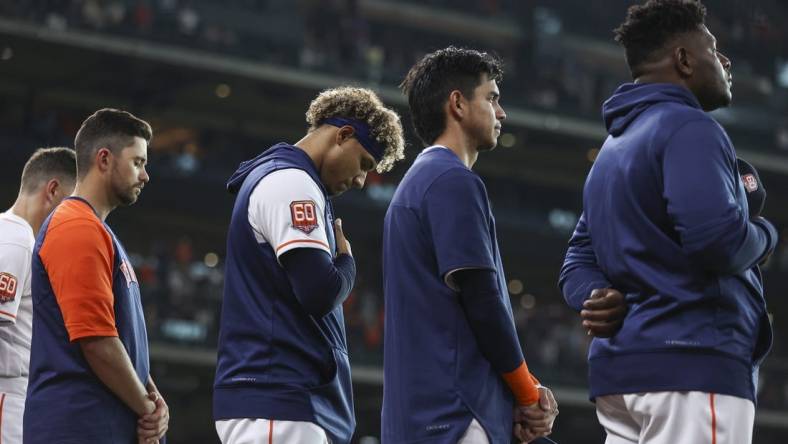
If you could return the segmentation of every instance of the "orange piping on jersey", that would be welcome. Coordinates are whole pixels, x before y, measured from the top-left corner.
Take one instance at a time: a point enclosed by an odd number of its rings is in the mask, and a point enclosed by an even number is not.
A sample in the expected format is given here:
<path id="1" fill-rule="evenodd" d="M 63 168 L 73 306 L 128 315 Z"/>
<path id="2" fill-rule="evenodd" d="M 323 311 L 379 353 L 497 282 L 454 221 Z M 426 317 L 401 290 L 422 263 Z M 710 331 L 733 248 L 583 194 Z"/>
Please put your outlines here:
<path id="1" fill-rule="evenodd" d="M 717 440 L 716 439 L 716 415 L 714 401 L 714 393 L 711 393 L 710 396 L 711 422 L 712 431 L 711 432 L 712 444 L 716 444 Z"/>
<path id="2" fill-rule="evenodd" d="M 273 444 L 273 426 L 274 422 L 275 421 L 271 420 L 269 422 L 269 444 Z"/>
<path id="3" fill-rule="evenodd" d="M 2 444 L 2 425 L 3 407 L 6 394 L 4 392 L 0 398 L 0 444 Z"/>
<path id="4" fill-rule="evenodd" d="M 513 393 L 517 404 L 520 405 L 529 405 L 539 401 L 539 393 L 535 382 L 524 360 L 519 367 L 513 371 L 503 374 L 502 376 Z"/>
<path id="5" fill-rule="evenodd" d="M 325 243 L 321 241 L 317 240 L 307 239 L 295 239 L 297 240 L 292 240 L 284 243 L 280 245 L 276 248 L 276 253 L 284 247 L 293 243 L 313 243 L 318 244 L 326 248 L 327 249 L 329 249 L 329 246 Z"/>
<path id="6" fill-rule="evenodd" d="M 10 313 L 0 310 L 0 315 L 3 315 L 16 319 L 16 316 Z"/>

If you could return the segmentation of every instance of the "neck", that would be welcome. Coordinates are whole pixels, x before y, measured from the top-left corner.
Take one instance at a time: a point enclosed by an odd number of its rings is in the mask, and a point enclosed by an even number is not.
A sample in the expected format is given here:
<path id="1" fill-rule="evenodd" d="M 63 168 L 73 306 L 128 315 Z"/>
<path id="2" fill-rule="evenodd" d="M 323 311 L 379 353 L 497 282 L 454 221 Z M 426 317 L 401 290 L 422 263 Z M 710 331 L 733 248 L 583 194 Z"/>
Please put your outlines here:
<path id="1" fill-rule="evenodd" d="M 637 84 L 650 83 L 668 83 L 675 84 L 681 86 L 686 86 L 685 82 L 680 79 L 676 78 L 672 76 L 667 76 L 656 74 L 645 74 L 635 78 L 633 82 Z"/>
<path id="2" fill-rule="evenodd" d="M 454 152 L 458 157 L 468 168 L 472 168 L 478 158 L 479 151 L 477 145 L 459 128 L 447 128 L 445 132 L 434 141 L 433 145 L 439 145 L 444 146 Z"/>
<path id="3" fill-rule="evenodd" d="M 13 214 L 22 218 L 30 225 L 34 233 L 38 232 L 43 222 L 47 215 L 42 205 L 37 203 L 37 196 L 24 194 L 20 192 L 19 196 L 9 211 Z"/>
<path id="4" fill-rule="evenodd" d="M 646 83 L 669 83 L 678 85 L 689 89 L 687 83 L 681 76 L 677 74 L 673 66 L 673 62 L 671 58 L 664 58 L 657 61 L 647 64 L 641 66 L 637 75 L 634 80 L 635 84 Z"/>
<path id="5" fill-rule="evenodd" d="M 330 128 L 320 127 L 308 133 L 293 145 L 306 153 L 315 166 L 318 172 L 321 170 L 326 151 L 335 136 L 335 131 L 331 131 Z"/>
<path id="6" fill-rule="evenodd" d="M 109 190 L 111 189 L 103 183 L 100 178 L 89 173 L 85 178 L 77 182 L 73 195 L 81 198 L 89 203 L 97 214 L 100 220 L 105 221 L 108 214 L 118 206 L 110 197 Z"/>

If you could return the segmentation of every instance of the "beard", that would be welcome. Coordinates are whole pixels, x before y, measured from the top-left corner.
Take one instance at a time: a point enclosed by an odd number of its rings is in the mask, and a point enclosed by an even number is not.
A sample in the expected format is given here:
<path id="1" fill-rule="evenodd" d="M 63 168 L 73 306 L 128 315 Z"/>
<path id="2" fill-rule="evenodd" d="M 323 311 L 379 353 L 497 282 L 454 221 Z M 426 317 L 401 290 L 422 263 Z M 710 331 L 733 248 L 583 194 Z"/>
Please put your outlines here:
<path id="1" fill-rule="evenodd" d="M 133 204 L 137 201 L 139 194 L 136 189 L 142 185 L 138 183 L 131 185 L 122 182 L 120 178 L 121 176 L 119 172 L 115 169 L 112 176 L 111 185 L 112 196 L 113 196 L 118 205 L 129 206 Z"/>
<path id="2" fill-rule="evenodd" d="M 137 201 L 138 197 L 137 189 L 137 185 L 131 186 L 127 185 L 123 186 L 113 182 L 112 190 L 114 196 L 116 200 L 120 205 L 129 206 L 133 204 Z"/>
<path id="3" fill-rule="evenodd" d="M 709 76 L 711 79 L 703 83 L 696 93 L 696 97 L 704 110 L 708 112 L 713 110 L 730 106 L 732 101 L 731 87 L 726 79 L 719 76 Z"/>

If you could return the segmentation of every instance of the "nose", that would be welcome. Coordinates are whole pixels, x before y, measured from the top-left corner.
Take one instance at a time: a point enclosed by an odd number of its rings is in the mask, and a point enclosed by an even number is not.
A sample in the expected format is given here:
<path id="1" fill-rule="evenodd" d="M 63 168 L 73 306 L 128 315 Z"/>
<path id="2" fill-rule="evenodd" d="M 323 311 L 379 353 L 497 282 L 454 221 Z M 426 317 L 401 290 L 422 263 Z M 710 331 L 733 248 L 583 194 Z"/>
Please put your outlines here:
<path id="1" fill-rule="evenodd" d="M 145 168 L 143 167 L 141 170 L 139 178 L 140 181 L 144 183 L 148 183 L 150 179 L 150 177 Z"/>
<path id="2" fill-rule="evenodd" d="M 500 121 L 502 121 L 506 119 L 506 114 L 503 108 L 499 105 L 498 104 L 496 111 L 496 119 Z"/>
<path id="3" fill-rule="evenodd" d="M 731 66 L 731 62 L 730 59 L 720 52 L 717 53 L 717 54 L 720 61 L 722 65 L 725 70 L 730 70 Z"/>

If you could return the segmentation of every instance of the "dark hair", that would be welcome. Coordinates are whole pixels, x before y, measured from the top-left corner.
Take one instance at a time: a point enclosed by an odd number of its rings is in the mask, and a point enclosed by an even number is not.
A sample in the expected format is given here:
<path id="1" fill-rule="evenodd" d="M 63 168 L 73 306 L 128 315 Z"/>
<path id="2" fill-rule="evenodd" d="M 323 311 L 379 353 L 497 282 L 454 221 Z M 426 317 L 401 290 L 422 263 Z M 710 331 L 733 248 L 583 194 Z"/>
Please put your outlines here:
<path id="1" fill-rule="evenodd" d="M 95 154 L 100 148 L 107 148 L 116 154 L 124 148 L 133 144 L 134 137 L 140 137 L 149 142 L 152 137 L 152 129 L 148 123 L 125 111 L 115 109 L 105 108 L 97 111 L 83 122 L 75 138 L 75 147 L 77 155 L 77 173 L 80 178 L 84 177 L 91 168 Z"/>
<path id="2" fill-rule="evenodd" d="M 697 30 L 705 23 L 706 9 L 698 0 L 650 0 L 642 5 L 634 5 L 629 8 L 624 22 L 614 30 L 615 40 L 624 46 L 626 53 L 626 59 L 633 77 L 639 76 L 638 67 L 644 62 L 648 61 L 655 52 L 663 48 L 672 39 L 681 34 Z"/>
<path id="3" fill-rule="evenodd" d="M 481 84 L 482 74 L 487 74 L 490 80 L 501 81 L 503 73 L 502 62 L 496 56 L 475 50 L 451 46 L 426 55 L 415 65 L 410 70 L 401 84 L 400 87 L 407 96 L 415 131 L 424 144 L 430 145 L 445 131 L 446 118 L 443 108 L 451 91 L 458 90 L 467 98 L 471 98 L 475 88 Z"/>
<path id="4" fill-rule="evenodd" d="M 39 148 L 34 152 L 25 164 L 22 172 L 21 183 L 21 188 L 23 192 L 27 193 L 35 191 L 42 183 L 54 178 L 73 183 L 76 177 L 76 155 L 74 150 L 64 147 L 52 147 L 50 148 Z"/>

